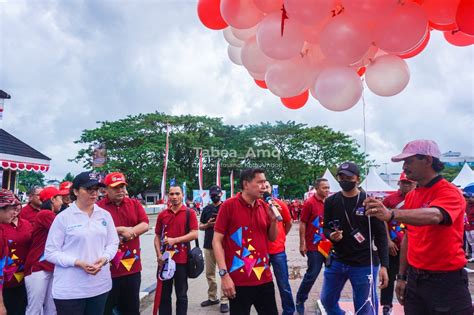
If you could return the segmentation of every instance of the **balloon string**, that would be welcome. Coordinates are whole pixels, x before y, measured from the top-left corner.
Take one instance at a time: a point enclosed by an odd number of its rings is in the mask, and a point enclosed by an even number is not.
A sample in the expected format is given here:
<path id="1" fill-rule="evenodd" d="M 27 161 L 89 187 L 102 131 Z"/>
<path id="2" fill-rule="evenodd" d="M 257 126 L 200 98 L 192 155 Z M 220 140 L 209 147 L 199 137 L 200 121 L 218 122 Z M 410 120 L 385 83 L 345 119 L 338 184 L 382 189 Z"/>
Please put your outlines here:
<path id="1" fill-rule="evenodd" d="M 281 36 L 283 37 L 284 32 L 285 20 L 288 19 L 287 13 L 284 5 L 283 5 L 281 10 L 282 10 L 281 28 Z"/>

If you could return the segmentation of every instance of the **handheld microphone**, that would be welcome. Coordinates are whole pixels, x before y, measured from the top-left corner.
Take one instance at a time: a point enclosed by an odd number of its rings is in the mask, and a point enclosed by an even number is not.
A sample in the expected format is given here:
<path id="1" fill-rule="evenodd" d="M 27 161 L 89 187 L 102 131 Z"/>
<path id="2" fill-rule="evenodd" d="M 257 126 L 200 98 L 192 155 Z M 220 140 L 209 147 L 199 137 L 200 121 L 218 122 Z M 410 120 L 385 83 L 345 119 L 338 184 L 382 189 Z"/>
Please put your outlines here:
<path id="1" fill-rule="evenodd" d="M 269 206 L 271 210 L 272 210 L 278 221 L 283 221 L 283 219 L 279 211 L 275 205 L 275 201 L 272 198 L 269 192 L 264 192 L 263 197 L 265 201 Z"/>

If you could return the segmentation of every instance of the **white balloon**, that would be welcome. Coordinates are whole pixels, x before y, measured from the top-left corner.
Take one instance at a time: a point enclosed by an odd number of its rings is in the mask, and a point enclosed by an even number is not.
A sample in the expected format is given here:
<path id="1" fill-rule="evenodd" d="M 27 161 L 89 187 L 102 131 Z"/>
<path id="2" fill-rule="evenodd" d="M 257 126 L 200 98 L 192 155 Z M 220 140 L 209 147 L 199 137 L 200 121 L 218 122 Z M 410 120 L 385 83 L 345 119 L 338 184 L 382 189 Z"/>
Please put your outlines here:
<path id="1" fill-rule="evenodd" d="M 265 73 L 259 73 L 251 72 L 249 71 L 250 76 L 256 80 L 264 81 L 265 79 Z"/>
<path id="2" fill-rule="evenodd" d="M 243 47 L 242 46 L 241 57 L 242 63 L 248 71 L 255 73 L 265 73 L 268 67 L 273 61 L 273 60 L 265 55 L 259 48 L 256 41 L 256 37 L 252 37 L 246 41 Z"/>
<path id="3" fill-rule="evenodd" d="M 228 47 L 228 54 L 229 58 L 234 64 L 238 65 L 242 65 L 241 54 L 241 48 L 230 45 Z"/>
<path id="4" fill-rule="evenodd" d="M 231 30 L 234 36 L 238 39 L 245 41 L 250 38 L 256 35 L 259 23 L 253 27 L 245 29 L 239 29 L 231 27 Z"/>
<path id="5" fill-rule="evenodd" d="M 307 58 L 303 58 L 299 56 L 290 60 L 280 61 L 270 65 L 265 75 L 265 81 L 269 90 L 276 95 L 283 98 L 298 96 L 309 88 L 311 83 L 311 76 L 312 74 L 311 67 Z"/>
<path id="6" fill-rule="evenodd" d="M 392 96 L 401 92 L 407 85 L 410 79 L 410 75 L 408 66 L 404 60 L 397 56 L 388 54 L 378 57 L 371 63 L 367 67 L 365 78 L 368 88 L 374 93 L 380 96 Z"/>
<path id="7" fill-rule="evenodd" d="M 227 27 L 227 28 L 223 30 L 223 34 L 225 39 L 229 44 L 230 45 L 238 47 L 242 47 L 244 45 L 244 41 L 239 39 L 233 34 L 232 29 L 231 27 Z"/>
<path id="8" fill-rule="evenodd" d="M 317 78 L 314 90 L 312 93 L 323 106 L 328 109 L 334 111 L 344 111 L 353 107 L 359 100 L 362 94 L 363 89 L 362 82 L 357 73 L 348 67 L 342 66 L 337 66 L 324 69 Z"/>

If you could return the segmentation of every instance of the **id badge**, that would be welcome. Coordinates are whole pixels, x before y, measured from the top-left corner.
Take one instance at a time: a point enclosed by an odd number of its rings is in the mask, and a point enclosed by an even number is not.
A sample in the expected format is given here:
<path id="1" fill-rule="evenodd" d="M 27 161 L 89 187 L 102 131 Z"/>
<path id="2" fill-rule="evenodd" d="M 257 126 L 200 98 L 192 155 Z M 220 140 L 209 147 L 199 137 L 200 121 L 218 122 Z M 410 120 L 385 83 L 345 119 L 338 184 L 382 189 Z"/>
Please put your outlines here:
<path id="1" fill-rule="evenodd" d="M 360 229 L 356 229 L 352 231 L 351 234 L 354 238 L 359 244 L 364 242 L 365 240 L 365 238 L 359 230 Z"/>

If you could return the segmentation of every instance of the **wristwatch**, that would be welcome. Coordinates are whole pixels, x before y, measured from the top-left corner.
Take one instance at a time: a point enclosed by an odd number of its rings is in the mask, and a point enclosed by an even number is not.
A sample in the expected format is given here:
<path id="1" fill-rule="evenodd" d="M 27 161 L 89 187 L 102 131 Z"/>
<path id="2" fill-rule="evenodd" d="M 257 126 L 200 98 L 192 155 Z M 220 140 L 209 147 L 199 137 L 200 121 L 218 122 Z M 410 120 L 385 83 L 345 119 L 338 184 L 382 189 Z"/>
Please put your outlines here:
<path id="1" fill-rule="evenodd" d="M 407 275 L 405 274 L 397 274 L 396 276 L 396 280 L 408 281 L 407 280 Z"/>
<path id="2" fill-rule="evenodd" d="M 220 277 L 226 276 L 225 275 L 229 272 L 225 269 L 220 269 L 218 273 L 219 273 Z"/>

